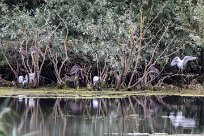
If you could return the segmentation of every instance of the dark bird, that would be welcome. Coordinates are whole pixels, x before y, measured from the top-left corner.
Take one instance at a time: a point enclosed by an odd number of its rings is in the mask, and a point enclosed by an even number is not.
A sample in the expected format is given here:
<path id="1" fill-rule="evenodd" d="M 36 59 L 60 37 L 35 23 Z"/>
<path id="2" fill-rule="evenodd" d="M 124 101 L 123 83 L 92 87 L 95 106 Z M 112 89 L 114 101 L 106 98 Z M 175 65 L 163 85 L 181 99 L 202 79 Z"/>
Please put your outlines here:
<path id="1" fill-rule="evenodd" d="M 75 64 L 71 69 L 69 73 L 69 75 L 72 75 L 70 76 L 75 75 L 82 69 L 79 65 Z"/>

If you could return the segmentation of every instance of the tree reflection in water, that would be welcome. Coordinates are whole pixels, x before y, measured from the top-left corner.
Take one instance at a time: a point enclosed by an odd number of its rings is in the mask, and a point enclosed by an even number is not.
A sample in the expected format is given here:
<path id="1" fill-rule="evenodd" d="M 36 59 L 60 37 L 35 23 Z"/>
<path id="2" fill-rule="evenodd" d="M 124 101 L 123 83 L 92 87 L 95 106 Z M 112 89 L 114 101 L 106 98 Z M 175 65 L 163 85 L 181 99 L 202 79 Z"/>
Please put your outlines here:
<path id="1" fill-rule="evenodd" d="M 47 135 L 52 136 L 56 135 L 65 136 L 70 135 L 74 136 L 85 135 L 93 136 L 98 135 L 98 136 L 107 135 L 136 135 L 139 133 L 147 134 L 148 133 L 163 133 L 174 134 L 189 133 L 198 134 L 203 132 L 203 122 L 202 116 L 204 99 L 200 97 L 199 98 L 187 97 L 153 96 L 155 97 L 136 96 L 138 97 L 132 97 L 113 99 L 64 99 L 60 98 L 54 99 L 22 98 L 20 100 L 16 99 L 3 99 L 0 101 L 7 101 L 7 107 L 11 107 L 19 116 L 15 116 L 13 121 L 7 117 L 7 121 L 17 128 L 18 135 L 22 135 L 31 132 L 35 132 L 35 135 L 45 136 Z M 8 129 L 11 135 L 12 129 Z"/>
<path id="2" fill-rule="evenodd" d="M 184 116 L 183 115 L 181 111 L 175 113 L 171 112 L 169 117 L 172 125 L 175 127 L 179 127 L 180 126 L 184 128 L 194 128 L 195 126 L 195 120 L 191 118 L 187 118 Z"/>

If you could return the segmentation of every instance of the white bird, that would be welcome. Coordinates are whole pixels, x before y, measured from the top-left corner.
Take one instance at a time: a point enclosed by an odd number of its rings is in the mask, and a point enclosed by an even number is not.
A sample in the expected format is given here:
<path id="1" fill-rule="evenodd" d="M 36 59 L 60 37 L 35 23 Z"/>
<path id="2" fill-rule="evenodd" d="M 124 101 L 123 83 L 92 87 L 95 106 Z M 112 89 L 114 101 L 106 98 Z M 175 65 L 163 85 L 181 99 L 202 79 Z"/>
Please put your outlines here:
<path id="1" fill-rule="evenodd" d="M 93 84 L 94 86 L 99 82 L 100 78 L 99 76 L 94 76 L 93 79 Z"/>
<path id="2" fill-rule="evenodd" d="M 18 79 L 18 83 L 23 85 L 24 87 L 24 84 L 28 83 L 28 75 L 29 77 L 29 82 L 32 83 L 33 82 L 35 77 L 35 73 L 29 73 L 29 74 L 25 76 L 25 79 L 23 76 L 19 76 Z"/>
<path id="3" fill-rule="evenodd" d="M 18 83 L 22 85 L 20 86 L 23 87 L 25 83 L 29 82 L 28 81 L 27 75 L 25 76 L 25 80 L 23 76 L 19 76 L 18 79 Z"/>
<path id="4" fill-rule="evenodd" d="M 26 74 L 25 79 L 23 85 L 26 83 L 28 83 L 28 76 Z"/>
<path id="5" fill-rule="evenodd" d="M 177 65 L 178 68 L 182 70 L 183 68 L 184 70 L 184 67 L 187 63 L 189 61 L 199 59 L 197 57 L 189 56 L 185 56 L 182 60 L 178 57 L 175 57 L 172 61 L 170 65 L 173 66 Z"/>
<path id="6" fill-rule="evenodd" d="M 30 83 L 34 82 L 35 77 L 35 73 L 29 73 L 29 81 Z"/>
<path id="7" fill-rule="evenodd" d="M 23 84 L 24 84 L 24 77 L 23 76 L 19 76 L 18 79 L 18 83 Z"/>

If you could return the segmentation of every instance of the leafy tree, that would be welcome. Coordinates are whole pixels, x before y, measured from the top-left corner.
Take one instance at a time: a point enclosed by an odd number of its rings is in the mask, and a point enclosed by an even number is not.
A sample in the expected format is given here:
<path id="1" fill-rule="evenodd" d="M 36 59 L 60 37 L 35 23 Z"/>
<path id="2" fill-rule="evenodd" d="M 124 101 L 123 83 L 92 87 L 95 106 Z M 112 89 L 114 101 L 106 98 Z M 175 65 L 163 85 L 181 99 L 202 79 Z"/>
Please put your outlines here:
<path id="1" fill-rule="evenodd" d="M 93 66 L 90 72 L 86 74 L 87 80 L 91 80 L 90 74 L 100 76 L 104 84 L 107 81 L 108 75 L 113 77 L 117 82 L 115 87 L 118 89 L 122 86 L 133 88 L 139 85 L 146 86 L 157 77 L 150 79 L 149 77 L 152 67 L 157 67 L 161 73 L 170 59 L 176 55 L 189 55 L 193 54 L 199 50 L 199 46 L 203 44 L 203 15 L 202 2 L 195 3 L 188 0 L 182 1 L 173 1 L 169 0 L 157 1 L 149 0 L 143 1 L 135 0 L 137 1 L 128 0 L 124 1 L 118 0 L 113 0 L 109 1 L 105 0 L 62 0 L 34 1 L 13 1 L 1 2 L 1 12 L 0 21 L 1 30 L 0 30 L 2 53 L 8 64 L 17 78 L 20 71 L 37 73 L 37 83 L 38 83 L 41 70 L 45 60 L 53 63 L 54 71 L 58 84 L 64 84 L 63 77 L 68 68 L 75 63 L 85 67 Z M 74 62 L 74 58 L 80 60 L 79 62 Z M 30 55 L 33 51 L 36 55 Z M 31 3 L 30 7 L 26 4 Z"/>

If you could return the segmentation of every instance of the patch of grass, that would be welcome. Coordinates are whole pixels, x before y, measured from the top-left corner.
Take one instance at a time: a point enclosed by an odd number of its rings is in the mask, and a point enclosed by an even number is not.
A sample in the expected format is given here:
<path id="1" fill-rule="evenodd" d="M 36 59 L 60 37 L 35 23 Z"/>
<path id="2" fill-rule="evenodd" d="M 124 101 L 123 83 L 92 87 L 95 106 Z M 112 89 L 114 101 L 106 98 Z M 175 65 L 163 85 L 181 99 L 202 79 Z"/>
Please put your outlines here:
<path id="1" fill-rule="evenodd" d="M 26 97 L 43 98 L 123 98 L 129 96 L 138 96 L 142 95 L 144 96 L 163 95 L 168 95 L 187 96 L 204 96 L 204 90 L 196 89 L 179 89 L 175 90 L 166 88 L 166 89 L 159 90 L 155 91 L 149 90 L 140 91 L 142 90 L 126 91 L 124 90 L 116 91 L 112 89 L 105 90 L 99 91 L 87 91 L 86 88 L 81 88 L 77 91 L 74 89 L 64 89 L 48 88 L 28 89 L 14 88 L 10 88 L 0 87 L 0 97 L 19 97 L 19 95 L 22 95 Z"/>

